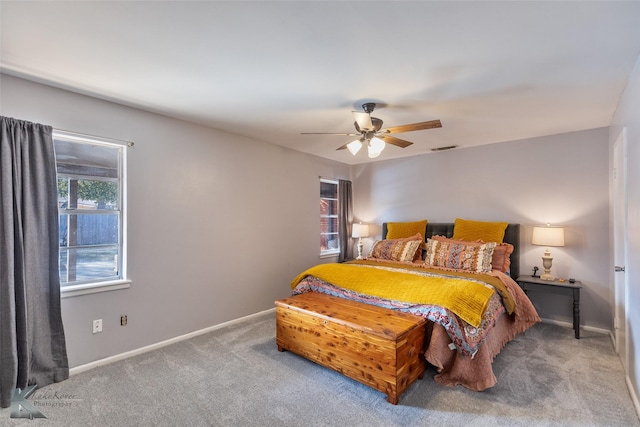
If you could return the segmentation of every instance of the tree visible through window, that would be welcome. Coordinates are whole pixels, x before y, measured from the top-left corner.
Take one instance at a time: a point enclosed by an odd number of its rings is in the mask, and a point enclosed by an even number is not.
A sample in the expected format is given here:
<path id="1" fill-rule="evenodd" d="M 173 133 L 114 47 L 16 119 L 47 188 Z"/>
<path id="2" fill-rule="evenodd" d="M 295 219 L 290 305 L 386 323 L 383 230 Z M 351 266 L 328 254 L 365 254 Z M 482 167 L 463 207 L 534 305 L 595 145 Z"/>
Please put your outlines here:
<path id="1" fill-rule="evenodd" d="M 54 139 L 58 179 L 58 201 L 60 225 L 60 277 L 62 286 L 122 279 L 122 190 L 123 146 L 55 132 Z"/>
<path id="2" fill-rule="evenodd" d="M 320 255 L 338 254 L 340 250 L 339 241 L 339 224 L 338 220 L 339 216 L 338 203 L 338 181 L 322 178 L 320 180 Z"/>

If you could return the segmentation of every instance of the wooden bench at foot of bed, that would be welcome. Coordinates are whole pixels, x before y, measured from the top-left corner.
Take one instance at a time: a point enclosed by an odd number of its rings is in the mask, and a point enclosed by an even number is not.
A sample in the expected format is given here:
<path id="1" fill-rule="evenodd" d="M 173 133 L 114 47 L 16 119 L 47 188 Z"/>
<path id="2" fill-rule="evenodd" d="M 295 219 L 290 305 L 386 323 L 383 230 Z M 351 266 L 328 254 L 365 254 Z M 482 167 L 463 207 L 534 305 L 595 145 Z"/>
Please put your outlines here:
<path id="1" fill-rule="evenodd" d="M 276 341 L 279 351 L 288 350 L 382 392 L 387 394 L 387 401 L 397 405 L 399 397 L 417 378 L 422 378 L 425 370 L 424 352 L 425 318 L 413 315 L 315 292 L 310 292 L 276 301 Z"/>

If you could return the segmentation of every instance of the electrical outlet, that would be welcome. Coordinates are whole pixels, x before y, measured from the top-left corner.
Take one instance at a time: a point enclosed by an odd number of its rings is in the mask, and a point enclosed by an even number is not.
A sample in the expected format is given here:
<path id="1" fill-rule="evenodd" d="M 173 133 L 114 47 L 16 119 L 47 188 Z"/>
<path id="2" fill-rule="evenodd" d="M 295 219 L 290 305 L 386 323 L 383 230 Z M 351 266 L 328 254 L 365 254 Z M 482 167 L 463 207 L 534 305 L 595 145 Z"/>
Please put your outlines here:
<path id="1" fill-rule="evenodd" d="M 126 326 L 127 324 L 128 318 L 127 320 L 127 315 L 122 315 L 120 319 L 120 322 L 121 326 Z"/>
<path id="2" fill-rule="evenodd" d="M 102 319 L 96 319 L 98 320 L 93 320 L 93 334 L 99 333 L 102 332 Z"/>

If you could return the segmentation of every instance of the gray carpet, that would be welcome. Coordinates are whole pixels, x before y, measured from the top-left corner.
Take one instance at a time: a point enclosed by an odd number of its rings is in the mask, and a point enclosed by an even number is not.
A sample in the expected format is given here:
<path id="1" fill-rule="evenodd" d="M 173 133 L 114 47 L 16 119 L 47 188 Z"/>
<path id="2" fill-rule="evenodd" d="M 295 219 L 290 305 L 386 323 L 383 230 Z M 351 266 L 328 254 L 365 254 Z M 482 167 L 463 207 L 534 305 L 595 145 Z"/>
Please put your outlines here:
<path id="1" fill-rule="evenodd" d="M 387 403 L 385 395 L 287 352 L 278 353 L 275 343 L 275 314 L 268 314 L 160 349 L 76 375 L 66 381 L 37 390 L 31 400 L 47 418 L 31 420 L 11 419 L 9 409 L 0 410 L 0 425 L 40 426 L 254 426 L 433 426 L 468 425 L 485 426 L 640 426 L 639 421 L 624 381 L 623 371 L 608 336 L 586 331 L 580 340 L 575 340 L 571 329 L 549 324 L 539 324 L 506 346 L 493 365 L 499 383 L 490 390 L 478 393 L 460 387 L 446 388 L 433 382 L 434 369 L 428 369 L 424 379 L 416 382 L 402 395 L 398 407 Z"/>

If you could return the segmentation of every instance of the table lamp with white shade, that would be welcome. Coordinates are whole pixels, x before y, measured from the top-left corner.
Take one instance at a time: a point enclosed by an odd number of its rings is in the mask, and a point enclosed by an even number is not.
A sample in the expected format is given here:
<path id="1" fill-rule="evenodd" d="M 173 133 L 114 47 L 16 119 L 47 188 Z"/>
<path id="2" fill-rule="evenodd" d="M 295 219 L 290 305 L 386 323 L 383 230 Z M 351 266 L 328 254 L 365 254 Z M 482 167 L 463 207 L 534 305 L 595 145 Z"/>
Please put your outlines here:
<path id="1" fill-rule="evenodd" d="M 564 227 L 553 227 L 548 224 L 545 226 L 534 226 L 533 229 L 532 244 L 535 245 L 547 247 L 542 258 L 545 272 L 540 277 L 540 279 L 551 281 L 556 279 L 550 272 L 552 265 L 552 259 L 550 252 L 549 247 L 560 247 L 564 246 Z"/>
<path id="2" fill-rule="evenodd" d="M 369 228 L 367 224 L 357 223 L 359 224 L 353 224 L 352 229 L 352 238 L 358 238 L 358 245 L 357 243 L 358 251 L 358 255 L 356 259 L 363 259 L 362 254 L 363 245 L 362 240 L 363 237 L 369 237 Z"/>

